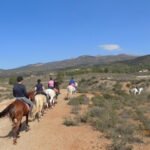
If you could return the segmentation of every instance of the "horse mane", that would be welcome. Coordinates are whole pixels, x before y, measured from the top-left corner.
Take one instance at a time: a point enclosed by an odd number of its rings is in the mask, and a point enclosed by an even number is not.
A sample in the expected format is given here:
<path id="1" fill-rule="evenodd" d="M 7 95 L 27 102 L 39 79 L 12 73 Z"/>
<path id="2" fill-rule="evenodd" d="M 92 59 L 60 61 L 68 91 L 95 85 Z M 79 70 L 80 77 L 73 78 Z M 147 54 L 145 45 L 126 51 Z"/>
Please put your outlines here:
<path id="1" fill-rule="evenodd" d="M 35 91 L 31 91 L 27 92 L 27 98 L 28 98 L 32 101 L 34 101 L 35 93 Z"/>

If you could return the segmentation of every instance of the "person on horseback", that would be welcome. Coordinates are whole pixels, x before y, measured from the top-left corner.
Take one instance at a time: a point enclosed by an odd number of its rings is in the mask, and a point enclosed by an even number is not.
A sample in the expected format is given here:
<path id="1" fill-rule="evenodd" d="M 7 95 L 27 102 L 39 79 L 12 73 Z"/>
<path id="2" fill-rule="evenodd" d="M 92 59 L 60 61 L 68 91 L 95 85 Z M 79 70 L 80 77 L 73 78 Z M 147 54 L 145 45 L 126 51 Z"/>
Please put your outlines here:
<path id="1" fill-rule="evenodd" d="M 53 89 L 54 89 L 54 81 L 51 76 L 50 79 L 48 82 L 48 88 Z"/>
<path id="2" fill-rule="evenodd" d="M 78 85 L 76 81 L 75 81 L 73 77 L 72 77 L 69 82 L 69 85 L 73 86 L 77 92 L 77 87 Z"/>
<path id="3" fill-rule="evenodd" d="M 47 99 L 47 94 L 45 92 L 45 88 L 41 82 L 41 79 L 39 79 L 38 78 L 37 83 L 35 86 L 35 95 L 40 94 L 41 94 L 46 96 Z"/>
<path id="4" fill-rule="evenodd" d="M 41 79 L 39 79 L 38 78 L 37 83 L 35 86 L 35 90 L 36 94 L 40 93 L 44 94 L 43 93 L 45 89 L 42 83 L 41 84 Z"/>
<path id="5" fill-rule="evenodd" d="M 30 112 L 32 112 L 33 106 L 32 100 L 31 102 L 27 97 L 27 94 L 25 85 L 23 85 L 22 80 L 23 82 L 23 77 L 22 76 L 18 76 L 17 78 L 17 82 L 13 87 L 13 95 L 16 99 L 17 100 L 21 100 L 29 105 L 31 109 L 30 108 Z"/>
<path id="6" fill-rule="evenodd" d="M 60 93 L 59 82 L 58 83 L 57 79 L 54 79 L 54 89 L 56 89 L 58 93 L 59 95 Z"/>
<path id="7" fill-rule="evenodd" d="M 75 87 L 75 81 L 73 77 L 72 77 L 69 82 L 69 85 L 71 85 Z"/>
<path id="8" fill-rule="evenodd" d="M 55 80 L 54 78 L 54 90 L 56 93 L 56 100 L 57 98 L 60 93 L 59 83 L 56 78 Z"/>

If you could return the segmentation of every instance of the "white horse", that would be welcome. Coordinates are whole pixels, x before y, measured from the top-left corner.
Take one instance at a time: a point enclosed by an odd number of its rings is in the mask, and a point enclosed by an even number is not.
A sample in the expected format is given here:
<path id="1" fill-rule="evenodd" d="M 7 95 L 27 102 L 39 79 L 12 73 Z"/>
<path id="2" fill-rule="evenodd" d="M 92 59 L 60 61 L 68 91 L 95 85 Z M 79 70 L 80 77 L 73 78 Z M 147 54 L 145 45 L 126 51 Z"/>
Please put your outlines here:
<path id="1" fill-rule="evenodd" d="M 75 84 L 76 90 L 78 86 L 78 83 L 76 81 Z"/>
<path id="2" fill-rule="evenodd" d="M 45 89 L 45 93 L 47 94 L 49 100 L 49 104 L 52 108 L 54 106 L 56 99 L 56 92 L 52 89 Z"/>
<path id="3" fill-rule="evenodd" d="M 138 89 L 138 94 L 142 94 L 141 93 L 144 89 L 145 88 L 141 87 Z"/>
<path id="4" fill-rule="evenodd" d="M 136 95 L 138 94 L 138 89 L 137 88 L 133 88 L 128 91 L 132 94 L 132 92 L 135 96 Z"/>
<path id="5" fill-rule="evenodd" d="M 32 116 L 34 120 L 36 117 L 37 116 L 39 122 L 39 118 L 44 114 L 44 106 L 47 106 L 48 107 L 47 101 L 47 97 L 45 95 L 41 94 L 37 94 L 37 96 L 36 94 L 34 98 L 35 102 L 34 100 L 35 103 L 35 107 L 33 111 L 33 112 Z"/>
<path id="6" fill-rule="evenodd" d="M 68 99 L 74 94 L 77 92 L 77 86 L 78 86 L 77 82 L 75 82 L 75 86 L 72 85 L 68 85 L 67 88 L 67 94 L 66 99 Z"/>
<path id="7" fill-rule="evenodd" d="M 137 95 L 138 94 L 139 96 L 144 89 L 143 87 L 137 88 L 136 87 L 131 89 L 130 88 L 129 92 L 135 94 L 133 95 Z"/>

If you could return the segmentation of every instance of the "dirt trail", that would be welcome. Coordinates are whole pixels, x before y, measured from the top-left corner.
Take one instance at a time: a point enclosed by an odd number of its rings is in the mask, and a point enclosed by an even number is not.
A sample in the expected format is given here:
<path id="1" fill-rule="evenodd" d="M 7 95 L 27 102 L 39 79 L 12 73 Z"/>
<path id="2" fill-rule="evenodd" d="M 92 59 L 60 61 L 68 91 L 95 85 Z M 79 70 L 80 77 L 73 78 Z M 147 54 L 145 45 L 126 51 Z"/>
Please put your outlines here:
<path id="1" fill-rule="evenodd" d="M 67 105 L 67 101 L 63 100 L 66 95 L 66 90 L 61 90 L 61 94 L 58 99 L 58 104 L 52 109 L 46 111 L 46 113 L 39 122 L 35 121 L 33 122 L 29 122 L 30 128 L 29 132 L 22 131 L 20 134 L 17 145 L 13 145 L 12 142 L 12 137 L 7 137 L 7 136 L 11 129 L 11 122 L 8 117 L 7 117 L 0 119 L 0 150 L 106 150 L 105 146 L 107 145 L 108 141 L 102 137 L 100 132 L 94 130 L 89 126 L 85 125 L 81 125 L 72 127 L 67 127 L 63 124 L 64 118 L 70 115 L 70 106 Z M 0 110 L 2 110 L 6 104 L 7 103 L 4 103 L 0 105 Z"/>

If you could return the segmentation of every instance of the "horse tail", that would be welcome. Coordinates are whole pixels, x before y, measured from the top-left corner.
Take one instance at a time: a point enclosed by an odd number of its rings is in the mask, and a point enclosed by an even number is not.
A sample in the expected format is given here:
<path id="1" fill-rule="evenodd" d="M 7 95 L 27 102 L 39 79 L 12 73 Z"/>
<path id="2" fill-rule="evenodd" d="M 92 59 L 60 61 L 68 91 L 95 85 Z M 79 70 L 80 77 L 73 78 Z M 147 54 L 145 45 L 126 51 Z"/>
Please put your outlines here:
<path id="1" fill-rule="evenodd" d="M 13 105 L 11 104 L 7 106 L 4 110 L 0 112 L 0 118 L 1 118 L 7 115 L 13 107 Z"/>

